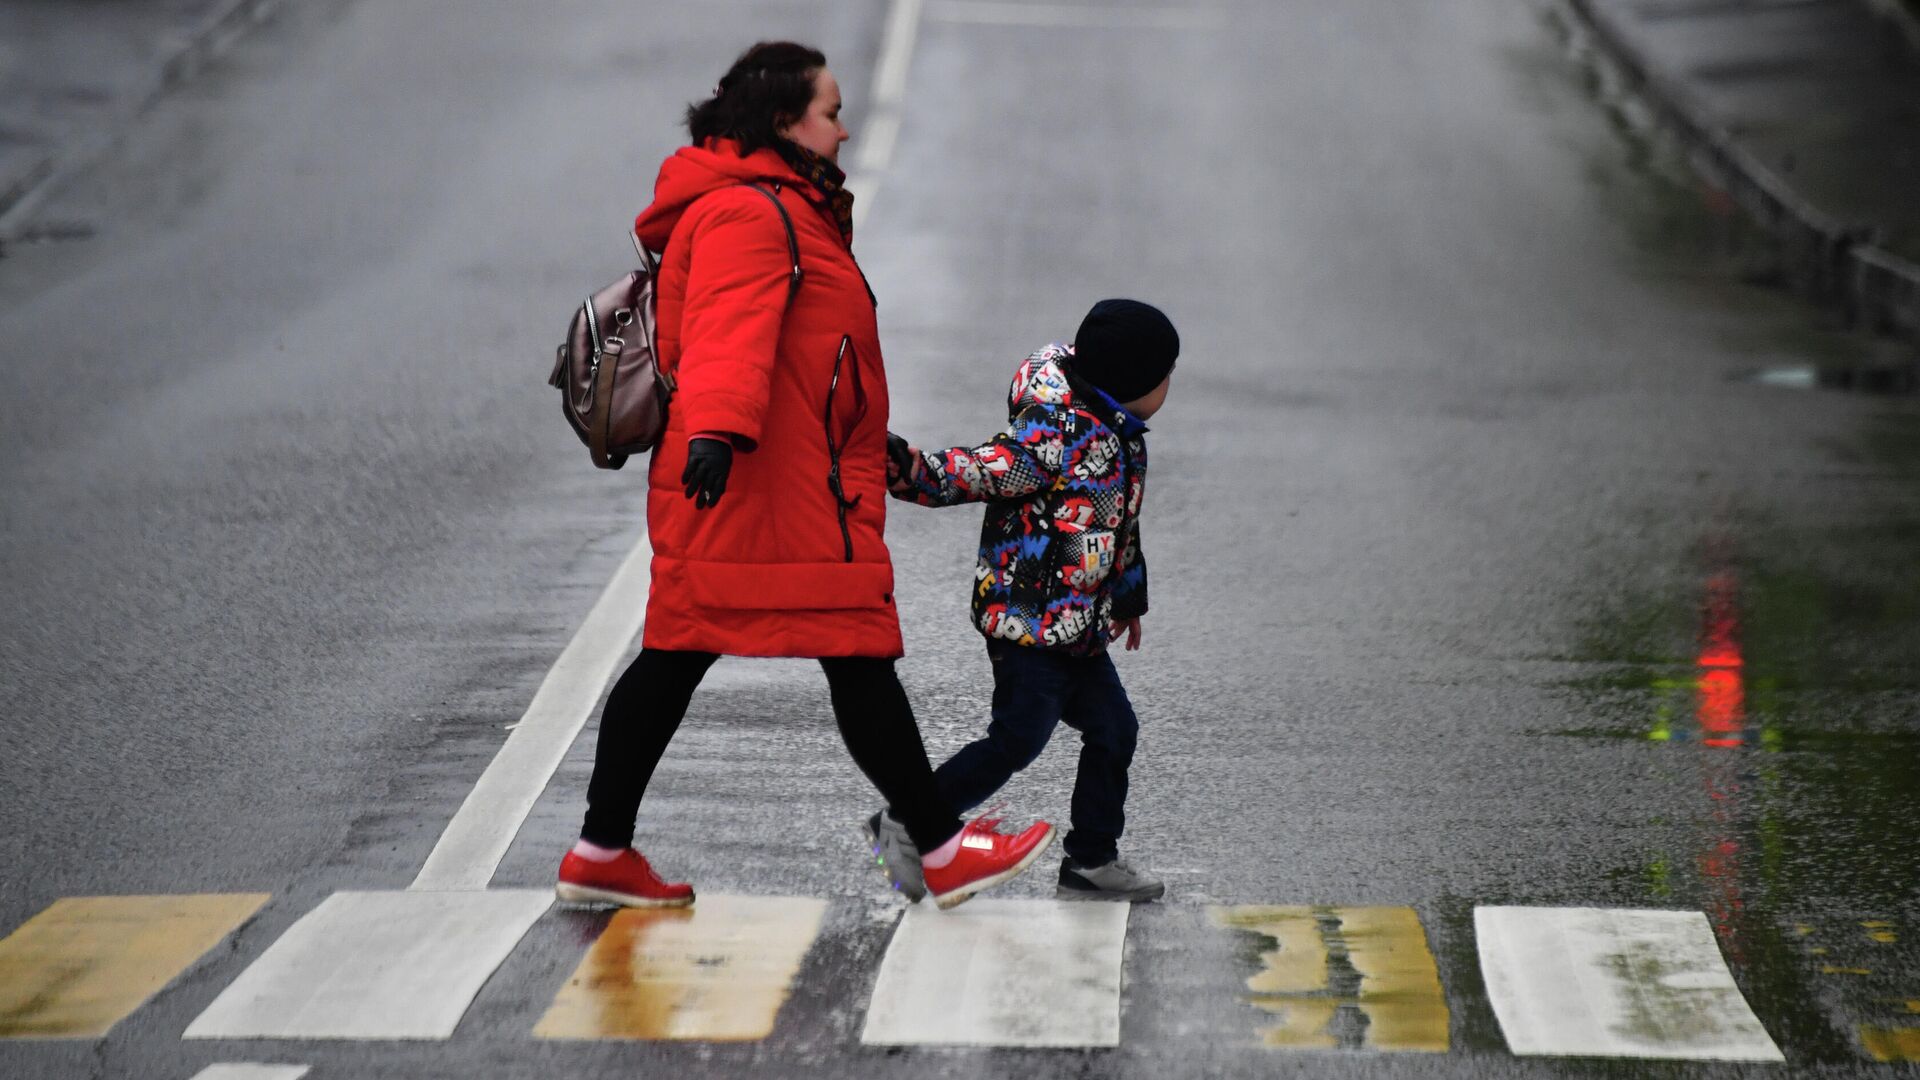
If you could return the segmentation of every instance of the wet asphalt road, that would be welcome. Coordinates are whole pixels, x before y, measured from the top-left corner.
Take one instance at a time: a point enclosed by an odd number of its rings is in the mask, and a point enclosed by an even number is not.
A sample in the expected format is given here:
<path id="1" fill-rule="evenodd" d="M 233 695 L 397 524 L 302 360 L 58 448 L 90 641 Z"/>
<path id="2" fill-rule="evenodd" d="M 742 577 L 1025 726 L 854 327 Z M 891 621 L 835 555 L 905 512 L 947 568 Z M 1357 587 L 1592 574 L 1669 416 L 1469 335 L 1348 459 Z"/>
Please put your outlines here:
<path id="1" fill-rule="evenodd" d="M 1143 723 L 1125 853 L 1168 874 L 1169 902 L 1134 913 L 1120 1050 L 1098 1052 L 862 1051 L 857 1031 L 892 913 L 853 827 L 873 797 L 838 747 L 819 674 L 806 663 L 727 661 L 713 672 L 641 813 L 641 844 L 661 867 L 710 891 L 831 897 L 829 922 L 772 1037 L 752 1046 L 537 1042 L 525 1035 L 606 917 L 557 911 L 535 925 L 447 1044 L 181 1044 L 182 1028 L 290 923 L 338 888 L 403 888 L 639 531 L 643 475 L 593 473 L 540 382 L 565 305 L 623 264 L 621 232 L 677 138 L 673 118 L 751 38 L 796 35 L 828 51 L 858 136 L 885 5 L 729 3 L 651 11 L 646 34 L 615 34 L 616 6 L 587 1 L 465 11 L 323 1 L 295 7 L 148 119 L 122 152 L 43 211 L 94 225 L 92 240 L 19 248 L 0 264 L 0 712 L 7 726 L 0 789 L 0 926 L 13 927 L 63 895 L 270 891 L 262 916 L 100 1043 L 0 1043 L 10 1076 L 189 1075 L 207 1062 L 273 1055 L 330 1076 L 689 1076 L 1678 1075 L 1676 1067 L 1510 1058 L 1473 963 L 1472 906 L 1503 903 L 1703 909 L 1735 975 L 1796 1072 L 1877 1076 L 1855 1033 L 1920 992 L 1920 843 L 1911 832 L 1920 693 L 1920 448 L 1911 401 L 1797 393 L 1734 379 L 1755 367 L 1846 360 L 1862 350 L 1719 252 L 1725 230 L 1608 118 L 1543 4 L 1215 4 L 1213 26 L 1061 28 L 960 21 L 931 4 L 915 51 L 900 141 L 855 246 L 879 295 L 897 430 L 927 445 L 981 440 L 997 428 L 1011 366 L 1107 294 L 1154 300 L 1181 326 L 1184 355 L 1155 434 L 1144 543 L 1154 579 L 1145 650 L 1120 662 Z M 1205 919 L 1212 903 L 1412 905 L 1427 929 L 1453 1016 L 1449 1055 L 1262 1048 L 1263 1016 L 1236 998 L 1251 961 Z M 897 506 L 889 524 L 910 653 L 901 669 L 936 757 L 984 724 L 988 665 L 964 614 L 978 516 Z M 592 745 L 589 725 L 502 863 L 495 886 L 544 887 L 578 819 Z M 1017 814 L 1065 820 L 1073 757 L 1064 739 L 1006 792 Z M 1701 650 L 1732 635 L 1744 655 L 1737 692 L 1697 685 Z M 1052 861 L 1002 893 L 1048 896 Z M 1868 919 L 1900 928 L 1890 944 L 1853 933 Z"/>

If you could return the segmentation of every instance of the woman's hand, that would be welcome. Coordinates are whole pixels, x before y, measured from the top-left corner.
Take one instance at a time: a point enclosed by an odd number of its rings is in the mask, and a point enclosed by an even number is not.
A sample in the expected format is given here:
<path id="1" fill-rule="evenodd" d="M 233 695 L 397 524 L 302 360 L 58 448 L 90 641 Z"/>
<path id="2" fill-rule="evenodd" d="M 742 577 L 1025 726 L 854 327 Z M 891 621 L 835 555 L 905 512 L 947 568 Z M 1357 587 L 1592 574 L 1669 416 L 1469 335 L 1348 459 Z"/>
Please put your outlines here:
<path id="1" fill-rule="evenodd" d="M 1123 633 L 1128 637 L 1124 648 L 1128 651 L 1137 651 L 1140 647 L 1143 635 L 1141 618 L 1137 617 L 1126 621 L 1114 624 L 1109 634 L 1109 641 L 1119 640 Z"/>
<path id="2" fill-rule="evenodd" d="M 689 440 L 687 462 L 681 478 L 687 498 L 695 500 L 696 509 L 704 509 L 714 506 L 724 493 L 731 466 L 732 445 L 724 439 L 697 436 Z"/>

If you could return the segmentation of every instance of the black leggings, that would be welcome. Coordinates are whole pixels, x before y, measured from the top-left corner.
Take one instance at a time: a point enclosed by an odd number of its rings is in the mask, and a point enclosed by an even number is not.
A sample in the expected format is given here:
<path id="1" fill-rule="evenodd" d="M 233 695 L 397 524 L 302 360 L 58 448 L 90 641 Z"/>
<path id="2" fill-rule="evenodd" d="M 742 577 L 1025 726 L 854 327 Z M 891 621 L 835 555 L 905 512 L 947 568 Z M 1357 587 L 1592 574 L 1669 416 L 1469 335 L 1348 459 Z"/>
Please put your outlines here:
<path id="1" fill-rule="evenodd" d="M 631 844 L 638 807 L 653 772 L 685 714 L 695 689 L 717 658 L 715 654 L 644 649 L 612 688 L 602 715 L 582 837 L 592 843 L 621 849 Z M 953 837 L 962 823 L 939 794 L 909 702 L 889 658 L 822 658 L 820 662 L 828 681 L 834 714 L 847 749 L 922 851 L 932 850 Z"/>

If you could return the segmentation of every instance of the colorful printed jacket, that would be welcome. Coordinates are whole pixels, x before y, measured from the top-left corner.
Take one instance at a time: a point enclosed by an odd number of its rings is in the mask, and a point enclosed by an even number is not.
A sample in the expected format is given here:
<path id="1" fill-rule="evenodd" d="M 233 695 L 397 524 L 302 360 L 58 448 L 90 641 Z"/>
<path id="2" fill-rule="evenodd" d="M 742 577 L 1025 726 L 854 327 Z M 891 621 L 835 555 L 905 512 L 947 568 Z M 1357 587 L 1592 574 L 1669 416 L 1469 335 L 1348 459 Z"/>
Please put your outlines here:
<path id="1" fill-rule="evenodd" d="M 987 502 L 972 607 L 976 627 L 988 638 L 1076 654 L 1104 651 L 1113 626 L 1147 613 L 1147 581 L 1137 526 L 1148 462 L 1144 423 L 1071 371 L 1072 347 L 1053 344 L 1033 353 L 1017 370 L 1009 394 L 1010 427 L 983 446 L 922 453 L 911 489 L 897 496 L 929 506 Z"/>

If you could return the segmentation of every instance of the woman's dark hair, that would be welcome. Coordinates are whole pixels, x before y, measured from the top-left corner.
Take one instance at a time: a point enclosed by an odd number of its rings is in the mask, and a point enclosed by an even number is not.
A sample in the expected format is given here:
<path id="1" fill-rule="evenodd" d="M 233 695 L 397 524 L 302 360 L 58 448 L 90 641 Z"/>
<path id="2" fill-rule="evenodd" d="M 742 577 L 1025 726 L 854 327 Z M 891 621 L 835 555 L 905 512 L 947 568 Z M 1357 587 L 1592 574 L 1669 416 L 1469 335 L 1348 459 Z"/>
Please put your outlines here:
<path id="1" fill-rule="evenodd" d="M 689 106 L 685 121 L 695 144 L 717 136 L 737 141 L 743 154 L 774 145 L 780 137 L 776 130 L 803 117 L 815 94 L 815 74 L 827 64 L 821 51 L 792 41 L 760 42 L 743 52 L 716 86 L 713 97 Z"/>

